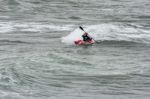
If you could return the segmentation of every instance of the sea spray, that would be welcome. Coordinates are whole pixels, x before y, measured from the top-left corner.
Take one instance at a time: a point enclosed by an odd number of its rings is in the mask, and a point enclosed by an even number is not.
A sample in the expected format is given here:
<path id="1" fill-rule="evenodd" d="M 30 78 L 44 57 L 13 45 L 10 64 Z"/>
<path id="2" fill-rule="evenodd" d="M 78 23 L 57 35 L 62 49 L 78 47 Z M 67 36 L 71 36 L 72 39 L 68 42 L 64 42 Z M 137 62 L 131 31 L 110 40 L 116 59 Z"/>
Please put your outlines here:
<path id="1" fill-rule="evenodd" d="M 86 26 L 85 29 L 94 40 L 99 41 L 123 41 L 128 42 L 145 43 L 150 43 L 150 38 L 149 40 L 150 35 L 150 31 L 148 29 L 147 31 L 140 28 L 135 28 L 134 26 L 124 25 L 126 24 L 115 23 L 113 24 L 109 23 L 105 24 L 107 23 L 103 24 L 95 25 Z M 67 44 L 74 44 L 73 42 L 77 39 L 82 39 L 82 37 L 83 31 L 82 31 L 78 28 L 76 29 L 72 32 L 66 36 L 64 37 L 62 37 L 62 42 L 66 43 Z"/>

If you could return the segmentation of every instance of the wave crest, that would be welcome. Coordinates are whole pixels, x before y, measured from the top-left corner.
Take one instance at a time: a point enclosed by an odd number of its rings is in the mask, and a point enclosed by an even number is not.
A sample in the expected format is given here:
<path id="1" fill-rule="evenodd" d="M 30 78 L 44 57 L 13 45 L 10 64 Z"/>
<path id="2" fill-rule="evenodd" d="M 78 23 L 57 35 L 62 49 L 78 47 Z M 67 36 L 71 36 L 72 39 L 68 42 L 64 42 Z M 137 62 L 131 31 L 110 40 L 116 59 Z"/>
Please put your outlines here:
<path id="1" fill-rule="evenodd" d="M 133 25 L 123 24 L 115 23 L 117 24 L 103 24 L 87 26 L 86 25 L 85 29 L 90 35 L 90 36 L 94 38 L 94 40 L 99 41 L 124 41 L 128 42 L 145 43 L 150 43 L 150 30 L 146 30 L 141 28 L 142 27 L 138 27 L 134 25 L 133 27 Z M 77 28 L 78 29 L 76 29 L 68 35 L 67 36 L 62 38 L 62 42 L 69 44 L 73 44 L 73 41 L 77 39 L 82 39 L 81 36 L 83 34 L 83 30 L 82 32 L 81 30 Z"/>

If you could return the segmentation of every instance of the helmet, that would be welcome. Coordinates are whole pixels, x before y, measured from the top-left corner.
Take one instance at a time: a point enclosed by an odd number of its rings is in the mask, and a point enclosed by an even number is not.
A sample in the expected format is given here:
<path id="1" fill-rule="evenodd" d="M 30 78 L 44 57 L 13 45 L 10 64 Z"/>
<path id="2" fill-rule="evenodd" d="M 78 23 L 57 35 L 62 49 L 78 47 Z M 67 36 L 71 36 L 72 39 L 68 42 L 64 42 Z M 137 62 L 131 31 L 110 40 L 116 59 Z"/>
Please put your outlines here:
<path id="1" fill-rule="evenodd" d="M 88 35 L 89 34 L 85 32 L 84 35 Z"/>

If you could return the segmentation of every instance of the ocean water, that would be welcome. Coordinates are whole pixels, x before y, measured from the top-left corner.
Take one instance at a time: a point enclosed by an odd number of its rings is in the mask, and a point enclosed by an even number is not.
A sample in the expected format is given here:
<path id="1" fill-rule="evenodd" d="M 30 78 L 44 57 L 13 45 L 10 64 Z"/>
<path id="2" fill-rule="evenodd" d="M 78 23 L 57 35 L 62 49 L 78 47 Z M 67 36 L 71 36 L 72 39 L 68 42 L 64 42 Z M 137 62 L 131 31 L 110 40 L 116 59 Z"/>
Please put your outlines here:
<path id="1" fill-rule="evenodd" d="M 150 97 L 150 0 L 0 0 L 0 99 L 149 99 Z M 93 38 L 97 42 L 91 46 L 75 46 L 73 43 L 74 40 L 80 38 L 83 33 L 79 28 L 80 24 Z"/>

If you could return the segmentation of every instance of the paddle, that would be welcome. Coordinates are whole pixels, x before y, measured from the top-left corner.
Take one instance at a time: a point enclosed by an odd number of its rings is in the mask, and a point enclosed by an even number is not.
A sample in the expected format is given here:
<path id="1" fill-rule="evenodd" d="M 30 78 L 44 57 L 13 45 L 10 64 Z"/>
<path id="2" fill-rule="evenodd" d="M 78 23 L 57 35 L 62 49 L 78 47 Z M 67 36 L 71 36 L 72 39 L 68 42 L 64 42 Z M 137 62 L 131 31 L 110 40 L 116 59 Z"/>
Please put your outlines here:
<path id="1" fill-rule="evenodd" d="M 80 29 L 85 32 L 86 31 L 82 28 L 84 27 L 79 26 Z"/>

